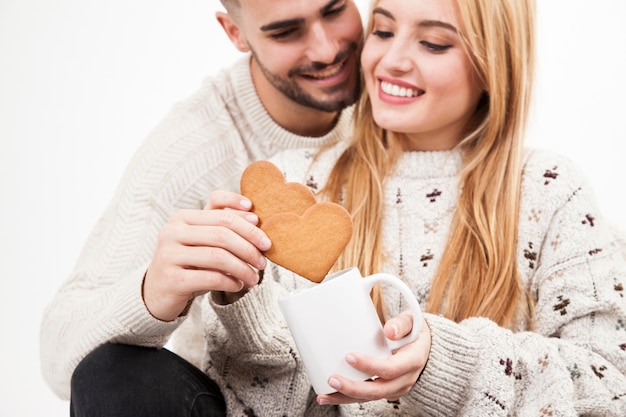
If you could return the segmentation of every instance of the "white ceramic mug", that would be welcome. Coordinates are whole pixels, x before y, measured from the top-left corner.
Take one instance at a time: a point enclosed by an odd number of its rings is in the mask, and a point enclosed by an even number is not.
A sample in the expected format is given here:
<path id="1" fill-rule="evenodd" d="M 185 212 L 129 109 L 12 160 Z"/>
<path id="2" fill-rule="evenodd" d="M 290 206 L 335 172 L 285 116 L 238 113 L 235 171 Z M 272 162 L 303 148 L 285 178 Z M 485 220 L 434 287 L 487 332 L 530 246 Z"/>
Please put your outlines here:
<path id="1" fill-rule="evenodd" d="M 349 352 L 362 353 L 373 357 L 384 358 L 391 356 L 392 351 L 416 340 L 422 326 L 422 315 L 418 302 L 409 287 L 398 278 L 390 274 L 380 273 L 363 278 L 357 268 L 350 268 L 328 276 L 320 283 L 306 289 L 298 290 L 287 296 L 280 299 L 279 303 L 306 369 L 316 394 L 328 394 L 336 391 L 326 383 L 331 375 L 336 374 L 354 380 L 367 380 L 373 376 L 353 368 L 346 362 L 345 357 Z M 413 328 L 411 333 L 402 339 L 394 341 L 388 339 L 384 336 L 383 329 L 370 296 L 371 288 L 378 283 L 387 283 L 396 287 L 407 301 L 413 314 Z"/>

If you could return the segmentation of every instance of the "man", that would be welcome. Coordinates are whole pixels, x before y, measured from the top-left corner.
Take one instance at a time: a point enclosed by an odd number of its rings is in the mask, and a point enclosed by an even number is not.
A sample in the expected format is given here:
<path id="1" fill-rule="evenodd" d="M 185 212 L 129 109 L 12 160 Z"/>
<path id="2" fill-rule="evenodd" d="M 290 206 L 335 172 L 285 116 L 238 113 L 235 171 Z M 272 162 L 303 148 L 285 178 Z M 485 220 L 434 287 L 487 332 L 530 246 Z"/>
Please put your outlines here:
<path id="1" fill-rule="evenodd" d="M 275 0 L 221 0 L 228 13 L 218 12 L 215 16 L 234 45 L 247 56 L 205 83 L 193 96 L 176 106 L 135 154 L 111 202 L 87 240 L 73 273 L 63 284 L 44 314 L 41 329 L 41 361 L 44 378 L 58 396 L 71 399 L 71 415 L 160 415 L 191 415 L 196 412 L 224 413 L 220 390 L 202 372 L 166 350 L 137 347 L 161 348 L 186 318 L 194 298 L 212 290 L 235 294 L 257 282 L 256 268 L 262 268 L 263 235 L 256 248 L 241 248 L 240 260 L 228 257 L 220 242 L 223 230 L 204 208 L 213 189 L 237 190 L 240 174 L 252 160 L 265 159 L 286 148 L 323 146 L 348 137 L 351 130 L 351 106 L 358 96 L 359 82 L 358 56 L 363 36 L 359 12 L 352 0 Z M 193 340 L 182 339 L 182 345 L 190 346 Z"/>

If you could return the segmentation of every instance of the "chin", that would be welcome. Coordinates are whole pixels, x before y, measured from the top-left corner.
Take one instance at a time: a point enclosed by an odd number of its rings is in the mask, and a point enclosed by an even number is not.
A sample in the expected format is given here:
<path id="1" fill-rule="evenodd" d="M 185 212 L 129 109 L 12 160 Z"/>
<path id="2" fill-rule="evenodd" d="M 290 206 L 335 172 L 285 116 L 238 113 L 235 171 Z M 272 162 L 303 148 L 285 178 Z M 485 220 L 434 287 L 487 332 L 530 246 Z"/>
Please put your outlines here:
<path id="1" fill-rule="evenodd" d="M 397 113 L 385 113 L 387 114 L 375 116 L 374 114 L 374 120 L 378 126 L 389 131 L 405 133 L 408 126 L 404 123 L 402 123 L 402 116 Z"/>

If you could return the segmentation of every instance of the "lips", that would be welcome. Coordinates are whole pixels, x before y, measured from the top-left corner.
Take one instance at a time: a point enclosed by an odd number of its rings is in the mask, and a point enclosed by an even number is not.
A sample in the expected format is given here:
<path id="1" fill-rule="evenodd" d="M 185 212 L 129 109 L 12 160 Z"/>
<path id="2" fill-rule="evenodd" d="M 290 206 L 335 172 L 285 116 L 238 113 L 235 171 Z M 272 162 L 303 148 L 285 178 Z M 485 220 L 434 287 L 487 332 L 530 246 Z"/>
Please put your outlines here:
<path id="1" fill-rule="evenodd" d="M 333 77 L 341 72 L 344 68 L 347 62 L 345 61 L 338 64 L 324 68 L 325 69 L 320 71 L 314 72 L 310 72 L 301 74 L 303 76 L 317 80 L 322 80 Z"/>
<path id="2" fill-rule="evenodd" d="M 387 81 L 381 81 L 380 86 L 382 91 L 386 94 L 396 97 L 407 98 L 416 97 L 424 94 L 424 91 L 420 89 L 407 87 L 398 85 Z"/>

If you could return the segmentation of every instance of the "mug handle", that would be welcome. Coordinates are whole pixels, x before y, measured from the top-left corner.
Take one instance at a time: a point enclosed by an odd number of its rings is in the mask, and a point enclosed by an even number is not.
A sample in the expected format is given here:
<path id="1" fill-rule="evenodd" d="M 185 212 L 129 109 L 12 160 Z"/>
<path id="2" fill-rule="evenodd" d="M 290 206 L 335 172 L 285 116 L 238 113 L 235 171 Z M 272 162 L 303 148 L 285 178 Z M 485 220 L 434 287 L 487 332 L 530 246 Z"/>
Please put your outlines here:
<path id="1" fill-rule="evenodd" d="M 363 279 L 363 284 L 368 294 L 375 284 L 382 282 L 387 283 L 397 288 L 408 303 L 413 316 L 413 326 L 410 334 L 399 340 L 393 340 L 387 339 L 387 343 L 391 350 L 395 350 L 415 341 L 418 337 L 422 326 L 422 312 L 418 302 L 413 293 L 407 285 L 394 275 L 383 273 L 377 273 L 364 278 Z"/>

